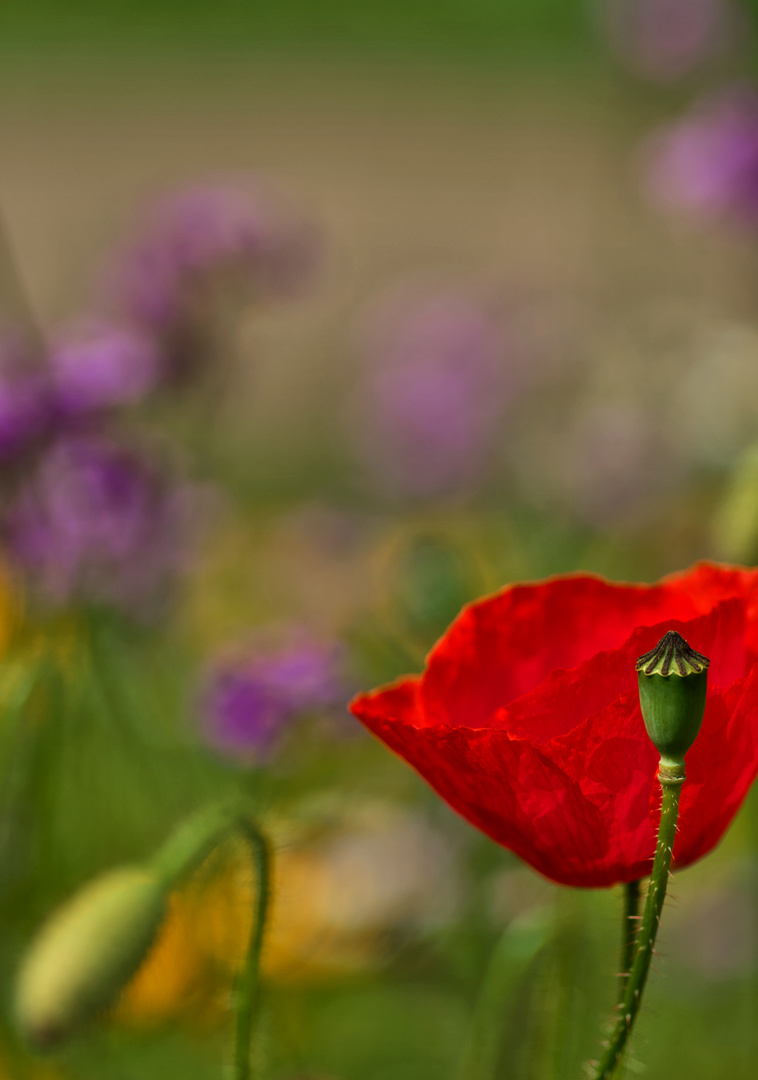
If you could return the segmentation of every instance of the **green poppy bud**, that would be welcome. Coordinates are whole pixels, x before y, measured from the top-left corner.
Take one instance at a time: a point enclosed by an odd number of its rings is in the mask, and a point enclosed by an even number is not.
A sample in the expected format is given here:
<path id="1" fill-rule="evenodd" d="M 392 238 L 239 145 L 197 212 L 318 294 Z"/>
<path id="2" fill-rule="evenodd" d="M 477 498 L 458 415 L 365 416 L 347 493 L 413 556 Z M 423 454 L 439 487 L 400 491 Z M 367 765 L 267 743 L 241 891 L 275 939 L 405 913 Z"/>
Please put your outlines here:
<path id="1" fill-rule="evenodd" d="M 30 1043 L 40 1049 L 47 1048 L 65 1039 L 81 1025 L 113 1003 L 121 990 L 141 964 L 152 944 L 164 918 L 166 907 L 166 890 L 161 878 L 149 869 L 135 866 L 120 868 L 105 874 L 90 883 L 53 914 L 38 934 L 23 962 L 18 977 L 15 996 L 15 1010 L 20 1030 Z"/>
<path id="2" fill-rule="evenodd" d="M 692 745 L 700 729 L 705 707 L 709 659 L 689 647 L 686 640 L 675 631 L 668 631 L 660 640 L 654 649 L 637 659 L 640 704 L 648 735 L 661 756 L 661 764 L 668 768 L 683 766 L 685 754 Z"/>

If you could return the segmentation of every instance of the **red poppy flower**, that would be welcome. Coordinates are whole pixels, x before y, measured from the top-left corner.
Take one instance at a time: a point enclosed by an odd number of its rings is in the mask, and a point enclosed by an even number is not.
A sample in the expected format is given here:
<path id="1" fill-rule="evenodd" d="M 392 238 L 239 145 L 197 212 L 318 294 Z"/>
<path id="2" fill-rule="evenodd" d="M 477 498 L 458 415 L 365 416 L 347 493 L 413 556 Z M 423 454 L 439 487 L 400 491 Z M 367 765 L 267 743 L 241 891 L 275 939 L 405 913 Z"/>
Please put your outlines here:
<path id="1" fill-rule="evenodd" d="M 510 587 L 465 609 L 430 653 L 424 674 L 355 698 L 350 708 L 374 734 L 412 765 L 457 812 L 555 882 L 584 887 L 608 886 L 641 878 L 652 868 L 661 792 L 656 781 L 658 755 L 648 738 L 639 709 L 635 660 L 654 646 L 666 630 L 678 630 L 696 650 L 711 658 L 708 695 L 702 730 L 688 755 L 674 859 L 681 868 L 701 857 L 718 843 L 758 772 L 758 572 L 704 563 L 651 586 L 613 583 L 585 574 Z"/>

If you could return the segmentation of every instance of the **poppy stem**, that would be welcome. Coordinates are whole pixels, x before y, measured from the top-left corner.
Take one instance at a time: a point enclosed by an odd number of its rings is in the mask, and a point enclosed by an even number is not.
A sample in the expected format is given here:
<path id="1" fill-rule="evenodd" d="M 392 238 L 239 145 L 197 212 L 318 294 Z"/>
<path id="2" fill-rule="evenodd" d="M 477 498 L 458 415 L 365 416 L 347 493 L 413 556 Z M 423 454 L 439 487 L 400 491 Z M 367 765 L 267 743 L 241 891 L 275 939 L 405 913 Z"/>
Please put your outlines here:
<path id="1" fill-rule="evenodd" d="M 236 996 L 235 1059 L 234 1066 L 234 1080 L 249 1080 L 252 1074 L 250 1046 L 260 998 L 260 963 L 270 897 L 270 873 L 271 857 L 270 844 L 263 832 L 250 820 L 240 816 L 236 822 L 238 829 L 242 832 L 250 847 L 256 871 L 257 889 L 251 932 L 245 964 L 239 977 Z"/>
<path id="2" fill-rule="evenodd" d="M 639 1009 L 649 969 L 667 887 L 677 822 L 680 790 L 685 778 L 684 762 L 679 765 L 660 765 L 658 777 L 662 788 L 662 802 L 660 823 L 654 860 L 639 934 L 635 945 L 636 949 L 624 993 L 618 1008 L 618 1015 L 604 1054 L 593 1074 L 594 1080 L 609 1080 L 618 1065 Z"/>
<path id="3" fill-rule="evenodd" d="M 638 935 L 638 920 L 640 896 L 640 880 L 635 880 L 627 883 L 624 888 L 624 907 L 622 929 L 622 944 L 618 1002 L 623 1002 L 631 968 L 633 963 Z"/>

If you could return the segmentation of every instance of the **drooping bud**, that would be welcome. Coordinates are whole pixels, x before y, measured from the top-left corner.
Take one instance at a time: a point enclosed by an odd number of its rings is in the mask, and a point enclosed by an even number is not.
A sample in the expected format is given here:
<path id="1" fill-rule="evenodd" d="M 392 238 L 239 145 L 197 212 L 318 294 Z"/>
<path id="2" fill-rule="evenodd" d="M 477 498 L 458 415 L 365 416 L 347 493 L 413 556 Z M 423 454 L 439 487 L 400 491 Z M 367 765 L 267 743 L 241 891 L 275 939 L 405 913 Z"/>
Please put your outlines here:
<path id="1" fill-rule="evenodd" d="M 166 888 L 159 875 L 146 867 L 121 867 L 95 879 L 52 915 L 37 936 L 23 962 L 16 985 L 15 1008 L 18 1025 L 25 1038 L 38 1049 L 46 1049 L 65 1039 L 81 1025 L 112 1004 L 125 984 L 137 970 L 150 948 L 164 919 L 166 907 Z"/>
<path id="2" fill-rule="evenodd" d="M 177 828 L 148 864 L 120 867 L 96 878 L 53 914 L 39 932 L 23 962 L 16 982 L 15 1011 L 20 1030 L 31 1044 L 42 1050 L 61 1042 L 89 1020 L 112 1005 L 146 957 L 160 929 L 166 913 L 168 895 L 202 860 L 239 819 L 239 807 L 225 802 L 197 813 Z"/>
<path id="3" fill-rule="evenodd" d="M 638 659 L 635 666 L 638 673 L 640 704 L 648 735 L 660 754 L 662 767 L 671 768 L 683 766 L 684 757 L 696 738 L 703 719 L 706 696 L 709 659 L 692 649 L 684 638 L 675 631 L 668 631 L 653 649 Z"/>

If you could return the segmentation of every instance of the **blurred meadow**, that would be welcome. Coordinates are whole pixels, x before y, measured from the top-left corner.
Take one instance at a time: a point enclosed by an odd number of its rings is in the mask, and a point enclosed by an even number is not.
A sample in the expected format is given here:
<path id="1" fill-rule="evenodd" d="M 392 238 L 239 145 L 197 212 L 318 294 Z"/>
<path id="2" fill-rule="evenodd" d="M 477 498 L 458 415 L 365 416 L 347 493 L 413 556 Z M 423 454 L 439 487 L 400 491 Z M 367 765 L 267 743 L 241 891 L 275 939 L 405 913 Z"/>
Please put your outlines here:
<path id="1" fill-rule="evenodd" d="M 549 882 L 464 822 L 346 711 L 353 694 L 423 668 L 425 655 L 465 603 L 514 582 L 582 569 L 626 581 L 651 581 L 703 558 L 756 564 L 758 540 L 758 10 L 738 0 L 636 0 L 550 0 L 435 4 L 284 0 L 278 4 L 8 0 L 0 6 L 0 649 L 0 1078 L 11 1080 L 207 1080 L 229 1074 L 233 989 L 250 925 L 254 885 L 244 846 L 225 841 L 173 895 L 156 946 L 109 1012 L 55 1054 L 32 1053 L 18 1035 L 12 1000 L 13 973 L 41 920 L 95 873 L 149 857 L 185 817 L 220 798 L 244 797 L 272 839 L 274 888 L 252 1060 L 263 1080 L 564 1080 L 594 1056 L 615 994 L 622 890 L 570 890 Z M 654 973 L 625 1075 L 754 1078 L 758 1069 L 758 801 L 753 793 L 715 854 L 673 877 Z M 470 1047 L 493 1010 L 501 1018 L 485 1069 Z"/>

